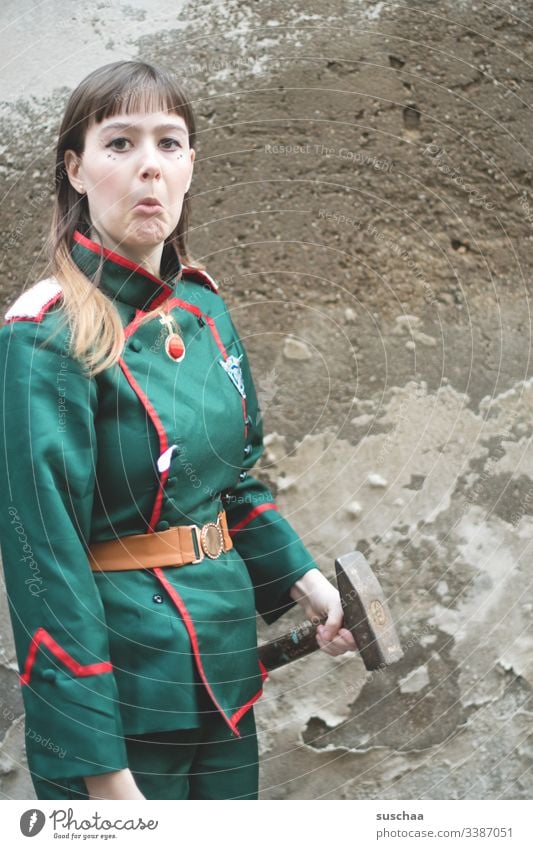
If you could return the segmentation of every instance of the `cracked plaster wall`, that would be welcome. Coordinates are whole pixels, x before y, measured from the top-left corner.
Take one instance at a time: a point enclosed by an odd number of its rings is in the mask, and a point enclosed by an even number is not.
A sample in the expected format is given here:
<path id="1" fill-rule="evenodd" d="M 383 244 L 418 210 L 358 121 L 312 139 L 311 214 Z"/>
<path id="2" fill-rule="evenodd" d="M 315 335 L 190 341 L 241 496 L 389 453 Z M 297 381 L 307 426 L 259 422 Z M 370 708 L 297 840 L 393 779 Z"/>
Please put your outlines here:
<path id="1" fill-rule="evenodd" d="M 371 675 L 356 656 L 330 660 L 319 653 L 274 673 L 257 708 L 262 756 L 262 798 L 530 798 L 532 717 L 531 552 L 533 493 L 530 263 L 533 210 L 531 179 L 531 7 L 526 1 L 491 4 L 462 0 L 407 2 L 238 2 L 98 2 L 12 2 L 1 9 L 6 62 L 0 92 L 0 172 L 2 176 L 2 303 L 7 306 L 18 290 L 42 276 L 51 187 L 51 148 L 65 95 L 90 69 L 118 58 L 142 57 L 171 67 L 188 79 L 200 125 L 191 246 L 219 281 L 250 352 L 268 434 L 260 472 L 328 576 L 335 556 L 356 547 L 366 553 L 387 594 L 406 655 L 397 665 Z M 0 792 L 5 799 L 34 796 L 24 762 L 22 710 L 5 596 L 0 594 Z M 295 610 L 268 629 L 259 622 L 261 640 L 282 632 L 301 618 Z"/>

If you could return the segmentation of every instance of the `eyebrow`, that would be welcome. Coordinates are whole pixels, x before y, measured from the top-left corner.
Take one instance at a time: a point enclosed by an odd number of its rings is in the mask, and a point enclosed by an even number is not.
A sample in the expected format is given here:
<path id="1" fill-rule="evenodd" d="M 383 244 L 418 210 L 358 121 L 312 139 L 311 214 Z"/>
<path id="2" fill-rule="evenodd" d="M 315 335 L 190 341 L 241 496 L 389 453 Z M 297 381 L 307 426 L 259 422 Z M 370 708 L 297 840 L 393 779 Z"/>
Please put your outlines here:
<path id="1" fill-rule="evenodd" d="M 123 122 L 115 122 L 105 125 L 101 131 L 100 136 L 108 130 L 121 129 L 129 129 L 138 132 L 137 128 L 134 124 Z M 153 131 L 164 131 L 169 130 L 187 135 L 187 130 L 179 125 L 172 123 L 165 123 L 155 126 Z"/>

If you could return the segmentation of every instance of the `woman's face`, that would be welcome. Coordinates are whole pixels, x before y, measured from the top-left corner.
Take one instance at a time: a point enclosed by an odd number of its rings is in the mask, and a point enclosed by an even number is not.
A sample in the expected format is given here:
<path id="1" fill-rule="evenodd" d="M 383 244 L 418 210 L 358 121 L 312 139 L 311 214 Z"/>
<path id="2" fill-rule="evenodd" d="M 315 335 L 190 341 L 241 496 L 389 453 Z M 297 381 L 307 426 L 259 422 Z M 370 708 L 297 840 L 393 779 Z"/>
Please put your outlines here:
<path id="1" fill-rule="evenodd" d="M 65 153 L 65 163 L 71 184 L 78 191 L 86 193 L 91 221 L 102 237 L 104 246 L 137 260 L 163 245 L 165 239 L 175 228 L 180 218 L 184 196 L 191 183 L 195 151 L 189 147 L 187 126 L 183 118 L 173 113 L 161 111 L 156 113 L 132 113 L 112 116 L 90 126 L 86 133 L 84 152 L 79 158 L 72 150 Z M 151 199 L 151 206 L 138 203 L 147 198 Z"/>

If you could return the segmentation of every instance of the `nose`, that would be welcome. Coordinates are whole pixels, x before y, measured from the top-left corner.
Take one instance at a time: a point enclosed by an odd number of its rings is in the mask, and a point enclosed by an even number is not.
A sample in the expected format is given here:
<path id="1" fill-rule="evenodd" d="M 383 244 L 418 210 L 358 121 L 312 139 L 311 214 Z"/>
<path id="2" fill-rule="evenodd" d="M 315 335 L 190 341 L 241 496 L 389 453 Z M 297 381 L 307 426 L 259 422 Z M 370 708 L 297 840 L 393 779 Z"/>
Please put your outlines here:
<path id="1" fill-rule="evenodd" d="M 158 179 L 161 177 L 161 167 L 157 151 L 153 145 L 149 143 L 142 147 L 140 158 L 140 175 L 143 180 Z"/>

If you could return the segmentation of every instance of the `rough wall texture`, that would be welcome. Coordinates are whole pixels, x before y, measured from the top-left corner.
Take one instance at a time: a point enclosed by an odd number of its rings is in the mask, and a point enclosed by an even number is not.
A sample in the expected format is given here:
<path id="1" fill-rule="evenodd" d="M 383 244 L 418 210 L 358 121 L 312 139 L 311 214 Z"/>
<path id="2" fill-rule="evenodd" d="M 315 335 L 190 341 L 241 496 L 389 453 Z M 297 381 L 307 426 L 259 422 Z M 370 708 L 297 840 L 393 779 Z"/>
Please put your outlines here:
<path id="1" fill-rule="evenodd" d="M 530 798 L 533 657 L 530 595 L 533 516 L 531 321 L 530 313 L 533 200 L 531 161 L 531 4 L 526 0 L 496 4 L 466 0 L 406 0 L 394 3 L 347 0 L 244 2 L 52 2 L 11 1 L 2 8 L 2 28 L 8 54 L 2 90 L 0 169 L 2 176 L 2 302 L 7 305 L 21 288 L 41 276 L 51 194 L 51 148 L 66 93 L 91 69 L 116 58 L 144 57 L 182 73 L 194 96 L 200 131 L 194 189 L 193 251 L 219 280 L 250 352 L 269 434 L 262 473 L 275 489 L 281 506 L 330 576 L 334 556 L 358 546 L 371 559 L 395 614 L 405 653 L 402 662 L 371 676 L 358 658 L 314 656 L 273 674 L 257 710 L 261 727 L 263 798 Z M 7 611 L 1 599 L 0 791 L 4 799 L 33 796 L 23 754 L 22 712 Z M 296 611 L 259 635 L 266 639 L 299 619 Z"/>

